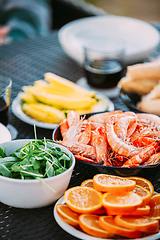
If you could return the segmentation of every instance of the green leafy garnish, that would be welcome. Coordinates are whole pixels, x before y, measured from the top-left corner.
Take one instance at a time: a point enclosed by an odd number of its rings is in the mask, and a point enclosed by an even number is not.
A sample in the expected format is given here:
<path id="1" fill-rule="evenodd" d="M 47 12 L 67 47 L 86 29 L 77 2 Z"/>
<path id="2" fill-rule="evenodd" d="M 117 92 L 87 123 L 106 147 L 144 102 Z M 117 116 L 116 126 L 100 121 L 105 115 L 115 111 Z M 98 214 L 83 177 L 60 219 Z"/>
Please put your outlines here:
<path id="1" fill-rule="evenodd" d="M 37 179 L 43 181 L 42 179 L 51 177 L 62 173 L 68 169 L 71 166 L 72 162 L 71 158 L 63 151 L 61 149 L 58 145 L 55 147 L 54 141 L 43 139 L 45 140 L 38 140 L 35 136 L 35 140 L 28 143 L 24 146 L 17 150 L 12 154 L 10 156 L 6 156 L 6 147 L 4 150 L 0 147 L 0 175 L 11 178 L 22 179 Z"/>

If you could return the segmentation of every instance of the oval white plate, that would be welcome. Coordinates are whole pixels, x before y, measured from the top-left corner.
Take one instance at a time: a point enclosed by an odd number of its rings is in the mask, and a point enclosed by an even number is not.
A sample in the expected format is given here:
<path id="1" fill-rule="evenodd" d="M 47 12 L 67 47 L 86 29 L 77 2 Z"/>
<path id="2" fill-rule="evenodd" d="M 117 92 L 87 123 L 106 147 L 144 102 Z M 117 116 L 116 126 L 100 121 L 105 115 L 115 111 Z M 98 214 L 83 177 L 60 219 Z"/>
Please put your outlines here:
<path id="1" fill-rule="evenodd" d="M 7 142 L 7 141 L 11 141 L 11 135 L 8 129 L 1 123 L 0 124 L 0 143 Z"/>
<path id="2" fill-rule="evenodd" d="M 112 34 L 121 37 L 125 41 L 126 45 L 126 60 L 127 64 L 136 63 L 136 62 L 144 60 L 148 55 L 152 53 L 159 43 L 160 37 L 158 30 L 148 23 L 137 19 L 127 17 L 117 16 L 112 16 L 105 15 L 107 16 L 99 16 L 84 18 L 77 20 L 71 22 L 65 25 L 59 30 L 58 35 L 60 43 L 67 55 L 81 65 L 83 64 L 83 46 L 86 40 L 92 39 L 96 36 L 103 36 L 107 34 Z"/>
<path id="3" fill-rule="evenodd" d="M 47 129 L 53 129 L 57 127 L 59 125 L 57 124 L 52 124 L 40 122 L 33 119 L 26 115 L 22 110 L 21 105 L 22 107 L 22 102 L 20 98 L 18 96 L 13 100 L 12 105 L 12 111 L 15 116 L 19 119 L 28 124 Z M 107 110 L 109 111 L 113 111 L 114 109 L 114 105 L 110 99 L 106 97 L 102 97 L 107 101 L 108 105 L 108 106 Z M 101 94 L 100 94 L 101 96 L 103 95 Z M 98 109 L 97 110 L 98 112 Z"/>
<path id="4" fill-rule="evenodd" d="M 57 202 L 54 208 L 53 214 L 54 212 L 54 217 L 59 226 L 64 230 L 73 236 L 83 240 L 99 240 L 102 239 L 100 240 L 104 239 L 102 238 L 93 237 L 89 235 L 84 233 L 85 232 L 80 231 L 68 224 L 63 221 L 59 216 L 56 210 L 56 205 L 59 204 L 64 204 L 65 202 L 63 197 L 61 197 Z M 136 240 L 153 240 L 160 239 L 160 230 L 158 233 L 145 237 L 141 238 L 137 238 Z M 130 239 L 124 238 L 127 240 L 132 240 Z M 114 240 L 112 239 L 107 239 L 110 240 Z M 119 240 L 121 239 L 119 238 L 118 238 Z M 105 239 L 107 240 L 106 237 Z"/>

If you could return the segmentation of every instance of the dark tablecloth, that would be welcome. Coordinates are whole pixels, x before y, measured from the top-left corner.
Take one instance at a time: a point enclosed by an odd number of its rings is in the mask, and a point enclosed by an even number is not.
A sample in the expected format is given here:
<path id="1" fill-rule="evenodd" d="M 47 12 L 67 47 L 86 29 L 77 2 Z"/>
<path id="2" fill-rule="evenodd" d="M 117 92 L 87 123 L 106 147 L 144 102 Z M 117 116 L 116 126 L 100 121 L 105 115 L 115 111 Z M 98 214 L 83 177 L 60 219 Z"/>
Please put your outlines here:
<path id="1" fill-rule="evenodd" d="M 60 45 L 58 39 L 57 30 L 47 36 L 37 37 L 30 39 L 26 39 L 12 43 L 8 45 L 0 47 L 0 74 L 9 76 L 12 78 L 13 82 L 11 101 L 16 97 L 22 86 L 32 84 L 36 80 L 44 78 L 44 73 L 49 72 L 53 72 L 74 82 L 75 82 L 80 78 L 84 76 L 84 70 L 79 66 L 66 55 Z M 52 239 L 56 240 L 63 239 L 76 239 L 60 228 L 54 219 L 53 212 L 54 204 L 43 208 L 35 209 L 20 209 L 11 207 L 0 203 L 0 239 L 9 240 L 33 239 L 35 240 Z M 33 127 L 16 118 L 13 114 L 10 107 L 9 116 L 9 123 L 13 125 L 18 131 L 17 139 L 28 138 L 34 138 L 34 132 Z M 160 192 L 160 169 L 159 166 L 156 170 L 139 175 L 148 178 L 153 184 L 157 192 Z M 37 128 L 37 132 L 38 138 L 46 138 L 51 139 L 53 130 L 47 129 Z M 86 177 L 74 172 L 70 184 L 72 186 L 80 184 Z M 119 97 L 112 99 L 116 109 L 120 109 L 126 112 L 128 109 Z M 160 53 L 160 46 L 153 54 L 151 57 L 157 57 Z M 156 28 L 160 29 L 158 24 Z"/>

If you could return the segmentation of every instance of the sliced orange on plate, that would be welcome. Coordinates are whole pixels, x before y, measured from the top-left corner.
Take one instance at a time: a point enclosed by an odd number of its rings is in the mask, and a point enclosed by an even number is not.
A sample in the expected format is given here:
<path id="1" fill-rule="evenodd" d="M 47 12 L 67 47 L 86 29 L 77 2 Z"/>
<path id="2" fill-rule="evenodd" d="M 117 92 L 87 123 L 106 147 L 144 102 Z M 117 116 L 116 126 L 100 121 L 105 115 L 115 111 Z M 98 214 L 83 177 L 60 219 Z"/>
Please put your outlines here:
<path id="1" fill-rule="evenodd" d="M 153 195 L 151 198 L 149 203 L 147 204 L 150 206 L 150 210 L 149 217 L 153 218 L 154 219 L 160 220 L 160 193 Z"/>
<path id="2" fill-rule="evenodd" d="M 135 216 L 116 216 L 115 219 L 116 224 L 120 226 L 135 230 L 148 233 L 155 233 L 159 231 L 159 221 L 146 216 L 139 217 Z"/>
<path id="3" fill-rule="evenodd" d="M 151 182 L 148 180 L 144 178 L 135 176 L 130 176 L 132 177 L 125 177 L 128 179 L 135 181 L 137 185 L 139 185 L 144 188 L 151 192 L 151 195 L 155 194 L 154 193 L 154 188 Z"/>
<path id="4" fill-rule="evenodd" d="M 145 216 L 149 214 L 150 212 L 150 207 L 147 205 L 143 205 L 145 206 L 141 206 L 137 208 L 137 209 L 132 212 L 126 212 L 128 211 L 123 212 L 123 215 L 138 216 Z M 107 209 L 107 214 L 109 215 L 113 215 L 113 216 L 117 215 L 117 212 L 113 210 Z"/>
<path id="5" fill-rule="evenodd" d="M 82 230 L 88 234 L 94 236 L 94 237 L 107 238 L 112 236 L 112 234 L 105 230 L 101 228 L 98 222 L 99 222 L 99 217 L 95 215 L 91 214 L 81 214 L 79 217 L 79 224 Z"/>
<path id="6" fill-rule="evenodd" d="M 93 179 L 86 179 L 88 180 L 84 180 L 81 184 L 81 186 L 86 187 L 92 187 L 93 189 Z"/>
<path id="7" fill-rule="evenodd" d="M 79 216 L 80 215 L 74 212 L 65 204 L 57 204 L 56 207 L 57 212 L 62 219 L 67 223 L 71 225 L 76 227 L 79 226 L 79 222 L 78 220 Z"/>
<path id="8" fill-rule="evenodd" d="M 100 174 L 98 174 L 93 177 L 93 186 L 97 191 L 104 192 L 109 192 L 120 193 L 128 191 L 130 191 L 134 190 L 136 184 L 135 181 L 120 177 L 112 175 Z"/>
<path id="9" fill-rule="evenodd" d="M 148 204 L 148 203 L 150 200 L 152 195 L 150 191 L 149 191 L 145 188 L 141 187 L 141 186 L 136 184 L 135 189 L 134 188 L 133 192 L 139 195 L 142 199 L 142 206 Z"/>
<path id="10" fill-rule="evenodd" d="M 142 204 L 142 200 L 140 196 L 139 197 L 136 193 L 130 192 L 124 192 L 126 193 L 119 194 L 109 193 L 105 193 L 102 197 L 102 204 L 106 209 L 106 211 L 109 210 L 116 212 L 116 215 L 123 215 L 124 212 L 132 212 L 136 210 Z"/>
<path id="11" fill-rule="evenodd" d="M 89 187 L 85 187 L 77 186 L 78 187 L 74 187 L 67 190 L 64 195 L 64 199 L 66 203 L 69 207 L 72 210 L 78 213 L 91 213 L 102 207 L 101 199 L 102 195 L 102 194 L 94 189 Z"/>
<path id="12" fill-rule="evenodd" d="M 119 226 L 115 223 L 114 218 L 113 216 L 102 216 L 100 217 L 99 218 L 99 223 L 100 227 L 109 232 L 113 234 L 114 234 L 126 237 L 133 238 L 138 238 L 142 236 L 142 232 L 135 230 L 128 229 L 124 227 Z"/>

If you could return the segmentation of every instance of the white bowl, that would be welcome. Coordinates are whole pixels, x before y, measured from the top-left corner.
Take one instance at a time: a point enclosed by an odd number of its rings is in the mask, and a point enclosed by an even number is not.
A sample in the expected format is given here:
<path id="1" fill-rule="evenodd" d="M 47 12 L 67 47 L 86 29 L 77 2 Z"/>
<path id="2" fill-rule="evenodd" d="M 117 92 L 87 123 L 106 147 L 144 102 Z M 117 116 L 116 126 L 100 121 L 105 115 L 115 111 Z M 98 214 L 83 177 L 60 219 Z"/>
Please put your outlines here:
<path id="1" fill-rule="evenodd" d="M 75 159 L 73 155 L 69 150 L 59 144 L 58 146 L 70 156 L 72 160 L 72 163 L 69 169 L 59 175 L 48 178 L 42 180 L 53 189 L 54 189 L 55 193 L 50 189 L 43 183 L 38 180 L 26 180 L 16 179 L 0 176 L 0 201 L 5 204 L 13 207 L 22 208 L 37 208 L 46 206 L 51 204 L 55 202 L 59 198 L 63 195 L 69 184 L 73 169 L 75 165 Z M 21 147 L 28 143 L 32 139 L 24 139 L 22 140 L 16 140 L 7 142 L 0 144 L 0 148 L 4 149 L 6 145 L 6 152 L 7 156 L 11 154 Z M 54 145 L 57 146 L 57 144 Z"/>
<path id="2" fill-rule="evenodd" d="M 109 35 L 117 36 L 121 38 L 125 41 L 126 45 L 126 63 L 127 65 L 142 61 L 150 54 L 155 50 L 159 43 L 160 39 L 160 35 L 157 29 L 147 22 L 132 18 L 122 16 L 106 15 L 101 16 L 96 16 L 79 19 L 70 22 L 66 24 L 59 30 L 58 35 L 59 41 L 63 49 L 67 55 L 75 61 L 81 66 L 83 66 L 84 62 L 83 46 L 84 46 L 86 42 L 98 36 L 105 37 Z"/>

